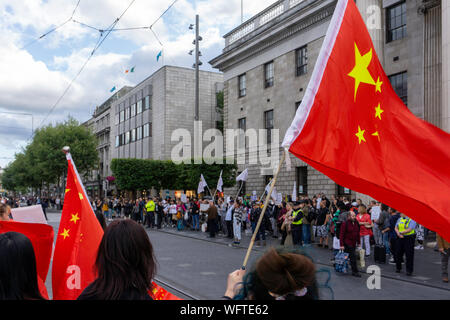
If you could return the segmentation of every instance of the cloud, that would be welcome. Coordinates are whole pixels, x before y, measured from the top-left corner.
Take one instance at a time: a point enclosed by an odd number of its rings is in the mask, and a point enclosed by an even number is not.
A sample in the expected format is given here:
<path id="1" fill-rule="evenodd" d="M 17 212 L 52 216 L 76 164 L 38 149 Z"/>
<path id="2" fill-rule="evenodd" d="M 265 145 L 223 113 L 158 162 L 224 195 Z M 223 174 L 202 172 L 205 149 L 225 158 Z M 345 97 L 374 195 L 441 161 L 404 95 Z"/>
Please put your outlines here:
<path id="1" fill-rule="evenodd" d="M 146 78 L 162 66 L 161 59 L 158 63 L 155 56 L 163 48 L 164 64 L 191 67 L 195 58 L 187 54 L 193 47 L 194 32 L 188 29 L 189 24 L 195 23 L 195 14 L 200 15 L 200 35 L 204 38 L 199 47 L 202 53 L 202 70 L 213 70 L 208 61 L 220 54 L 224 44 L 223 35 L 240 24 L 240 0 L 220 0 L 208 1 L 178 0 L 166 14 L 153 25 L 153 30 L 161 42 L 163 47 L 149 29 L 111 32 L 100 48 L 94 55 L 53 112 L 43 124 L 65 120 L 69 114 L 82 122 L 87 120 L 95 107 L 109 98 L 111 94 L 109 90 L 114 86 L 135 85 Z M 0 5 L 0 35 L 2 42 L 0 49 L 0 111 L 29 113 L 33 114 L 35 130 L 55 104 L 91 53 L 100 36 L 101 32 L 69 20 L 78 0 L 1 0 Z M 124 10 L 132 1 L 107 0 L 81 1 L 72 19 L 97 28 L 106 29 Z M 26 141 L 31 133 L 29 122 L 24 116 L 0 114 L 0 158 L 13 155 Z M 173 1 L 156 1 L 136 0 L 119 22 L 115 28 L 129 28 L 151 26 Z M 276 1 L 271 0 L 244 1 L 245 20 Z M 53 32 L 23 49 L 22 47 L 66 21 L 64 25 Z M 124 69 L 136 66 L 133 74 L 125 74 Z M 0 166 L 4 166 L 6 161 L 0 160 Z"/>

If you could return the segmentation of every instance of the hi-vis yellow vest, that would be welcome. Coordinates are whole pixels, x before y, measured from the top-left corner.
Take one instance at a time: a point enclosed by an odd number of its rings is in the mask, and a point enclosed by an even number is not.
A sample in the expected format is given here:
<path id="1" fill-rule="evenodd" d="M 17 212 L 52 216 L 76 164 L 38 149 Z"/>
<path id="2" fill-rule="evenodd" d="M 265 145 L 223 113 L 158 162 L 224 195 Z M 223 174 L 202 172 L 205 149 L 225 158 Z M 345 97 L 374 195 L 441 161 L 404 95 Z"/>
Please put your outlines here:
<path id="1" fill-rule="evenodd" d="M 398 225 L 398 229 L 400 233 L 404 231 L 409 228 L 409 224 L 411 220 L 412 219 L 406 218 L 400 218 Z M 415 230 L 413 229 L 408 233 L 402 234 L 405 236 L 411 235 L 415 234 Z"/>
<path id="2" fill-rule="evenodd" d="M 295 219 L 298 214 L 303 210 L 299 209 L 298 210 L 293 212 L 293 218 Z M 303 218 L 300 219 L 300 220 L 296 222 L 292 222 L 293 225 L 298 225 L 302 224 L 303 220 Z"/>

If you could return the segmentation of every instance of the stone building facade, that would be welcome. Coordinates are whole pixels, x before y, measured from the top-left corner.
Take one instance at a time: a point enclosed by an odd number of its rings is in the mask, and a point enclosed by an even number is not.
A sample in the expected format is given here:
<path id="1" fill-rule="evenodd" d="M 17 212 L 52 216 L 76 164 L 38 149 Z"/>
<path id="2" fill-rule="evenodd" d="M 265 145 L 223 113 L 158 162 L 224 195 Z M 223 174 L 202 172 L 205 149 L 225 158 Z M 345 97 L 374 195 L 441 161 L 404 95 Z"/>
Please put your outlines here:
<path id="1" fill-rule="evenodd" d="M 103 103 L 95 109 L 91 119 L 85 122 L 83 125 L 89 128 L 94 133 L 97 138 L 97 150 L 99 154 L 99 158 L 98 169 L 90 172 L 89 179 L 85 182 L 86 190 L 89 196 L 94 198 L 99 197 L 103 197 L 107 195 L 108 187 L 107 177 L 111 175 L 110 165 L 111 157 L 111 127 L 113 116 L 111 106 L 113 102 L 120 98 L 133 88 L 131 87 L 125 86 L 115 93 Z"/>
<path id="2" fill-rule="evenodd" d="M 195 70 L 187 68 L 170 66 L 164 66 L 132 89 L 128 93 L 117 100 L 112 104 L 113 121 L 111 137 L 112 141 L 112 158 L 130 158 L 164 160 L 170 160 L 173 147 L 177 145 L 180 141 L 172 141 L 172 133 L 178 129 L 186 129 L 194 137 L 193 131 L 194 127 L 195 81 Z M 221 87 L 223 77 L 220 73 L 205 71 L 199 71 L 199 101 L 200 119 L 204 130 L 216 127 L 216 121 L 220 121 L 220 116 L 216 109 L 216 93 Z"/>
<path id="3" fill-rule="evenodd" d="M 280 146 L 286 132 L 305 93 L 337 1 L 333 0 L 280 0 L 225 35 L 225 45 L 222 54 L 210 61 L 211 65 L 224 73 L 224 123 L 226 128 L 261 129 L 279 129 L 279 137 L 273 137 Z M 450 106 L 449 89 L 450 70 L 449 65 L 450 1 L 416 0 L 409 1 L 393 0 L 357 0 L 356 3 L 368 27 L 378 56 L 395 90 L 415 115 L 449 131 L 448 119 Z M 300 194 L 313 195 L 322 192 L 328 195 L 345 195 L 352 198 L 365 196 L 339 186 L 322 174 L 291 155 L 292 171 L 286 171 L 286 165 L 282 167 L 276 187 L 277 191 L 290 196 L 295 183 Z M 244 189 L 247 194 L 255 190 L 259 196 L 273 174 L 276 164 L 275 160 L 270 167 L 264 168 L 259 165 L 239 165 L 240 172 L 248 167 L 249 176 Z M 247 139 L 245 151 L 248 158 L 256 157 L 254 145 Z M 282 150 L 278 147 L 272 155 L 280 157 Z M 230 195 L 238 191 L 234 188 L 224 191 Z M 258 144 L 265 144 L 268 138 L 258 140 Z"/>

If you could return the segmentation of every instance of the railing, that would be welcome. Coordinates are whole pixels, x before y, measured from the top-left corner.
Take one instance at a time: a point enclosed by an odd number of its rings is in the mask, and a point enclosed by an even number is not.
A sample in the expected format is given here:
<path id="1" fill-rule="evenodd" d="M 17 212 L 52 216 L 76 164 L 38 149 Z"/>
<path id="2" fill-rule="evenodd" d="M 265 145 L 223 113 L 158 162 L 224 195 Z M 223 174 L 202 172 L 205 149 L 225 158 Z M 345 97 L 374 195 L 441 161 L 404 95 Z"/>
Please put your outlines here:
<path id="1" fill-rule="evenodd" d="M 280 0 L 260 13 L 255 16 L 250 20 L 233 31 L 225 36 L 225 47 L 235 42 L 256 29 L 261 26 L 267 23 L 285 12 L 301 3 L 306 0 Z"/>

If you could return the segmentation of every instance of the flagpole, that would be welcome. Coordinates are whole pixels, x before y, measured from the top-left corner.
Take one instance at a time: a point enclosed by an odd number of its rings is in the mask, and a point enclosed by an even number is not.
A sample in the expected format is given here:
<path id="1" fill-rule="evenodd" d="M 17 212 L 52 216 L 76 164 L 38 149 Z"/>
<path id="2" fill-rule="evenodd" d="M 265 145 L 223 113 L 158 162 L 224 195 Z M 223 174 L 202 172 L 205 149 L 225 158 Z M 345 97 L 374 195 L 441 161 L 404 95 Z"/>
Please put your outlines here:
<path id="1" fill-rule="evenodd" d="M 249 247 L 248 247 L 246 255 L 243 262 L 242 269 L 245 270 L 250 254 L 251 251 L 253 247 L 256 236 L 257 235 L 262 221 L 270 198 L 268 195 L 265 200 L 263 209 L 258 220 L 255 230 L 253 233 Z M 279 163 L 276 173 L 273 179 L 272 180 L 271 187 L 268 194 L 272 194 L 278 175 L 286 157 L 286 153 L 284 152 L 283 152 L 281 160 Z"/>
<path id="2" fill-rule="evenodd" d="M 241 180 L 241 185 L 236 195 L 235 199 L 237 199 L 242 188 L 243 184 L 243 180 Z"/>

